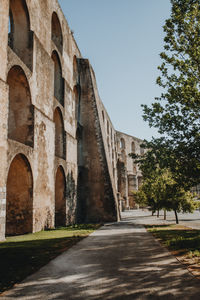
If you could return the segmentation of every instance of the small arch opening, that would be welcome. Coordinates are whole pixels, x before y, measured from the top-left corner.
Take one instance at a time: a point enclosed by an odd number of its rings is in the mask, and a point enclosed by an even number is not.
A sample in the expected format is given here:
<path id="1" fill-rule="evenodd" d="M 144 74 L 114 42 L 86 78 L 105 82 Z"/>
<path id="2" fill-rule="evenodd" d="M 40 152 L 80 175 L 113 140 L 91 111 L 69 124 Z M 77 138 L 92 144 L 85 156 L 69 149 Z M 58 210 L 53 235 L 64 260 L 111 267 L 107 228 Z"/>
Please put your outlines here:
<path id="1" fill-rule="evenodd" d="M 102 117 L 104 123 L 105 121 L 104 110 L 103 112 L 102 110 Z"/>
<path id="2" fill-rule="evenodd" d="M 78 75 L 78 71 L 77 58 L 75 55 L 73 58 L 73 80 L 75 85 L 78 84 L 79 80 Z"/>
<path id="3" fill-rule="evenodd" d="M 57 107 L 55 110 L 54 114 L 55 132 L 55 156 L 65 159 L 66 153 L 65 154 L 65 149 L 66 145 L 65 138 L 64 124 L 62 115 L 61 110 Z"/>
<path id="4" fill-rule="evenodd" d="M 125 149 L 125 141 L 122 137 L 120 140 L 120 147 L 121 149 Z"/>
<path id="5" fill-rule="evenodd" d="M 52 35 L 51 36 L 52 40 L 61 54 L 62 54 L 63 48 L 63 36 L 60 22 L 57 14 L 55 11 L 52 15 L 52 19 L 51 26 L 52 26 L 51 31 Z"/>
<path id="6" fill-rule="evenodd" d="M 107 120 L 107 133 L 109 136 L 109 122 Z"/>
<path id="7" fill-rule="evenodd" d="M 126 162 L 126 154 L 124 148 L 121 152 L 121 159 L 125 164 Z"/>
<path id="8" fill-rule="evenodd" d="M 135 144 L 136 143 L 132 142 L 131 147 L 131 152 L 135 154 Z"/>
<path id="9" fill-rule="evenodd" d="M 54 95 L 55 97 L 59 102 L 63 107 L 64 105 L 64 80 L 62 77 L 62 69 L 61 64 L 58 53 L 55 51 L 53 51 L 52 55 L 52 59 L 54 63 Z"/>
<path id="10" fill-rule="evenodd" d="M 77 86 L 74 86 L 73 93 L 73 97 L 75 104 L 75 120 L 78 121 L 79 121 L 79 92 Z"/>
<path id="11" fill-rule="evenodd" d="M 66 226 L 66 178 L 64 170 L 62 166 L 59 166 L 56 173 L 55 184 L 55 225 L 56 227 L 61 226 Z"/>
<path id="12" fill-rule="evenodd" d="M 9 38 L 8 36 L 9 45 L 13 50 L 28 67 L 32 70 L 33 45 L 33 34 L 31 30 L 30 29 L 30 19 L 28 10 L 27 5 L 25 0 L 12 0 L 10 1 L 9 24 Z"/>
<path id="13" fill-rule="evenodd" d="M 140 147 L 140 155 L 144 155 L 145 150 L 144 152 L 144 146 L 143 148 L 141 144 Z"/>

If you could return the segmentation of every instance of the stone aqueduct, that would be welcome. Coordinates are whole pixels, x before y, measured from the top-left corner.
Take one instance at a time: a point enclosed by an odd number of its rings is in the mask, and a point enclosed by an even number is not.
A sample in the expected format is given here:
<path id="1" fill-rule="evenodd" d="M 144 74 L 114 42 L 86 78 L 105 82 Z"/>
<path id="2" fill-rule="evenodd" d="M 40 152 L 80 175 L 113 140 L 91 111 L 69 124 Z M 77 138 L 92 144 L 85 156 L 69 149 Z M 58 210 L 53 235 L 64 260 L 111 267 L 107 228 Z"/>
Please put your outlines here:
<path id="1" fill-rule="evenodd" d="M 100 222 L 119 220 L 121 207 L 133 207 L 132 191 L 136 189 L 141 180 L 141 175 L 137 167 L 128 155 L 131 152 L 140 153 L 141 140 L 115 130 L 98 94 L 94 72 L 88 60 L 82 57 L 78 47 L 57 0 L 1 0 L 0 13 L 0 60 L 1 64 L 0 73 L 0 101 L 1 105 L 0 114 L 0 239 L 3 240 L 7 234 L 20 234 L 39 231 L 45 228 L 69 224 L 75 222 Z"/>

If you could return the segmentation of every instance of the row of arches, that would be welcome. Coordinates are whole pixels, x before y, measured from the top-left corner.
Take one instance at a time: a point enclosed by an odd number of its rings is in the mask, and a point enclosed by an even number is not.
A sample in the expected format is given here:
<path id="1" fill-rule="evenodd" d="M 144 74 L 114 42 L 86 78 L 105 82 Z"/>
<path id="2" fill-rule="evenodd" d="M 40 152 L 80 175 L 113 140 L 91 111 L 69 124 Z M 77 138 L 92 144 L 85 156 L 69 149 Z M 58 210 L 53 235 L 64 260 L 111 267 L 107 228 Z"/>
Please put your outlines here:
<path id="1" fill-rule="evenodd" d="M 30 18 L 28 8 L 25 0 L 10 0 L 9 19 L 9 35 L 8 42 L 9 40 L 9 45 L 13 50 L 28 67 L 32 70 L 33 42 L 33 33 L 30 29 Z M 60 21 L 56 12 L 53 11 L 51 21 L 51 39 L 60 53 L 62 54 L 63 50 L 63 35 Z"/>
<path id="2" fill-rule="evenodd" d="M 16 235 L 23 234 L 33 232 L 33 177 L 30 163 L 24 154 L 17 154 L 12 161 L 8 172 L 7 183 L 7 191 L 6 214 L 6 235 Z M 59 166 L 57 169 L 55 179 L 55 226 L 66 226 L 66 179 L 65 172 L 62 166 Z"/>
<path id="3" fill-rule="evenodd" d="M 30 28 L 30 18 L 28 8 L 25 0 L 10 0 L 9 26 L 9 45 L 13 50 L 28 67 L 32 70 L 33 42 L 33 34 Z M 53 11 L 51 21 L 51 38 L 55 46 L 55 49 L 52 53 L 51 57 L 54 64 L 54 96 L 64 108 L 65 81 L 63 77 L 61 59 L 60 55 L 62 55 L 63 49 L 63 35 L 60 21 L 56 12 Z M 78 79 L 78 75 L 77 60 L 75 55 L 73 61 L 73 79 L 76 86 Z"/>
<path id="4" fill-rule="evenodd" d="M 32 105 L 31 94 L 28 81 L 26 76 L 23 70 L 20 66 L 13 66 L 8 73 L 7 81 L 9 88 L 9 103 L 8 126 L 8 138 L 16 141 L 31 147 L 34 147 L 34 106 Z M 66 136 L 64 128 L 64 123 L 62 113 L 59 107 L 57 107 L 54 112 L 55 134 L 55 155 L 61 158 L 65 159 L 66 153 Z"/>
<path id="5" fill-rule="evenodd" d="M 120 141 L 120 149 L 123 150 L 127 147 L 126 146 L 124 138 L 121 138 Z M 136 149 L 135 142 L 132 142 L 131 145 L 131 153 L 135 153 L 134 154 L 136 153 Z M 143 155 L 145 151 L 143 147 L 142 146 L 141 144 L 140 147 L 140 155 Z"/>
<path id="6" fill-rule="evenodd" d="M 26 65 L 32 70 L 33 58 L 33 33 L 30 29 L 30 19 L 28 10 L 27 5 L 25 0 L 10 0 L 9 27 L 9 35 L 8 42 L 9 40 L 9 45 L 13 50 Z M 60 59 L 57 51 L 55 49 L 52 53 L 52 59 L 54 63 L 54 95 L 63 107 L 64 105 L 64 80 L 62 76 L 62 69 Z M 51 38 L 58 51 L 62 54 L 63 48 L 63 36 L 60 21 L 55 11 L 52 15 L 51 26 Z"/>
<path id="7" fill-rule="evenodd" d="M 126 148 L 126 144 L 124 138 L 121 138 L 120 141 L 120 149 L 125 149 Z M 135 150 L 135 144 L 133 141 L 131 144 L 131 152 L 134 153 L 135 153 L 136 148 Z"/>

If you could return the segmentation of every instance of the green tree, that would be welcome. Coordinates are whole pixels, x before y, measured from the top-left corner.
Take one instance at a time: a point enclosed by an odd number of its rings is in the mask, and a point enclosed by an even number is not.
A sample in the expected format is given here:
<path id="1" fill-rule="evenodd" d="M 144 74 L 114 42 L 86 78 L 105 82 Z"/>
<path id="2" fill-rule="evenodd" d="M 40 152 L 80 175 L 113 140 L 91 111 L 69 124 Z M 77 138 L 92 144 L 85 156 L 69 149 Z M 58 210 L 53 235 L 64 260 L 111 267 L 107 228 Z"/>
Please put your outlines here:
<path id="1" fill-rule="evenodd" d="M 167 169 L 160 169 L 158 165 L 157 167 L 153 169 L 149 173 L 149 177 L 145 176 L 145 178 L 142 185 L 137 192 L 134 193 L 137 204 L 150 206 L 152 211 L 163 209 L 165 209 L 168 211 L 173 210 L 175 214 L 176 221 L 177 225 L 179 223 L 178 218 L 178 212 L 193 212 L 197 205 L 194 199 L 194 195 L 189 191 L 187 191 L 175 181 L 171 172 Z"/>
<path id="2" fill-rule="evenodd" d="M 163 90 L 161 96 L 155 99 L 154 103 L 150 106 L 143 105 L 144 115 L 144 120 L 148 121 L 150 126 L 157 127 L 159 132 L 164 138 L 157 140 L 152 140 L 149 146 L 155 149 L 161 148 L 165 148 L 164 153 L 168 152 L 169 157 L 165 159 L 166 166 L 183 182 L 191 186 L 199 182 L 200 176 L 200 0 L 171 0 L 172 8 L 170 18 L 165 22 L 164 29 L 165 34 L 164 43 L 164 51 L 160 55 L 163 63 L 158 68 L 162 74 L 157 79 L 157 83 Z"/>

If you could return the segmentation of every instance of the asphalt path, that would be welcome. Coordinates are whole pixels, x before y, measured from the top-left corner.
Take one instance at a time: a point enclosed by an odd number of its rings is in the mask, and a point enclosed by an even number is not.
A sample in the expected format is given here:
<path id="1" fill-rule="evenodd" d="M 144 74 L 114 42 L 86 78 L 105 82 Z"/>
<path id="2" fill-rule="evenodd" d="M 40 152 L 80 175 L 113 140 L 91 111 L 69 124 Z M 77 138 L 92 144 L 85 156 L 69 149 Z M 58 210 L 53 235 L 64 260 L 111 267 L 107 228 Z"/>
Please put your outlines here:
<path id="1" fill-rule="evenodd" d="M 128 211 L 123 214 L 122 222 L 107 224 L 53 260 L 47 265 L 35 273 L 6 293 L 2 298 L 6 300 L 11 299 L 40 299 L 93 300 L 100 300 L 113 299 L 117 300 L 148 299 L 180 299 L 184 300 L 191 299 L 200 299 L 200 280 L 197 279 L 182 265 L 149 233 L 144 229 L 143 224 L 158 222 L 157 218 L 151 216 L 149 212 L 143 211 Z"/>

